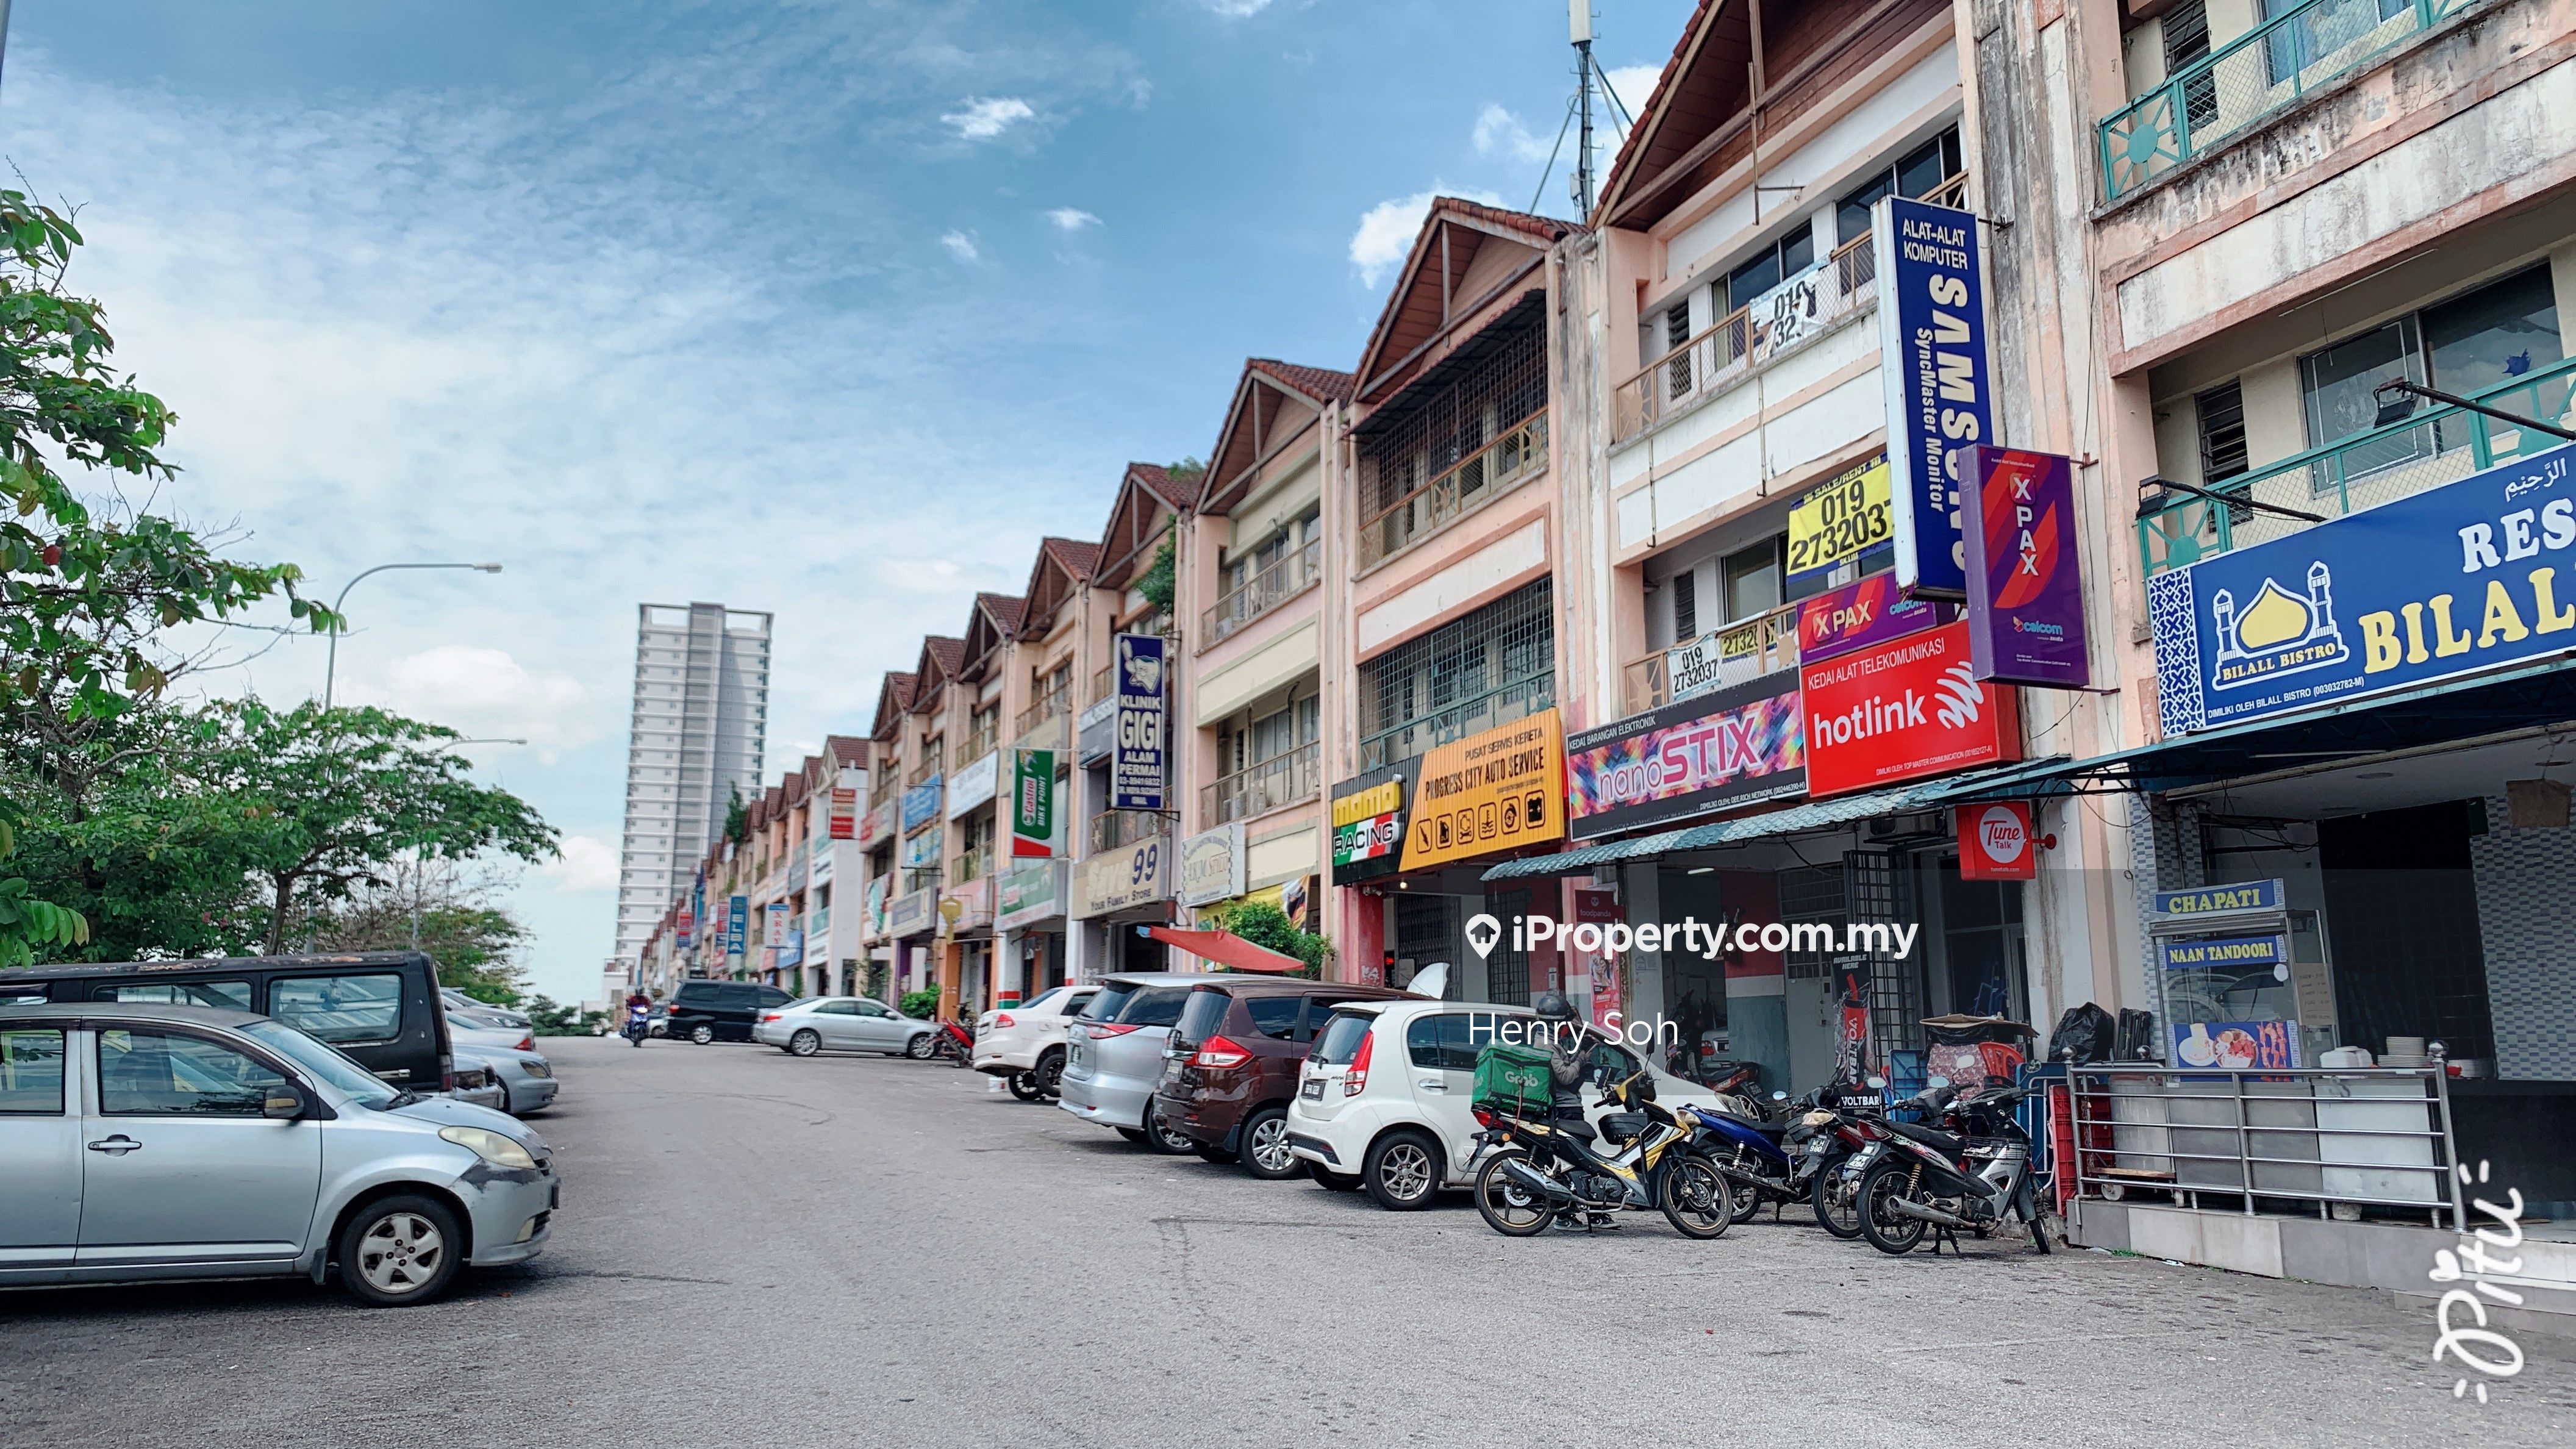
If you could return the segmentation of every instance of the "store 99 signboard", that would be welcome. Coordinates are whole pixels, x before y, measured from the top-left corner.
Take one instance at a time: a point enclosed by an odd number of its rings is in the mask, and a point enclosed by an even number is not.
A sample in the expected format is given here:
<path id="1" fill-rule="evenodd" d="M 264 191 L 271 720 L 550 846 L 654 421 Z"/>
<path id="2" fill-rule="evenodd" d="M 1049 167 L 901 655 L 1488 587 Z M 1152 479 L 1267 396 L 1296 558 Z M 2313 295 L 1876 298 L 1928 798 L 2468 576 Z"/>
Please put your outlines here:
<path id="1" fill-rule="evenodd" d="M 2018 758 L 2019 724 L 2015 691 L 1974 679 L 1967 625 L 1964 620 L 1867 648 L 1802 669 L 1809 794 L 1820 798 Z"/>

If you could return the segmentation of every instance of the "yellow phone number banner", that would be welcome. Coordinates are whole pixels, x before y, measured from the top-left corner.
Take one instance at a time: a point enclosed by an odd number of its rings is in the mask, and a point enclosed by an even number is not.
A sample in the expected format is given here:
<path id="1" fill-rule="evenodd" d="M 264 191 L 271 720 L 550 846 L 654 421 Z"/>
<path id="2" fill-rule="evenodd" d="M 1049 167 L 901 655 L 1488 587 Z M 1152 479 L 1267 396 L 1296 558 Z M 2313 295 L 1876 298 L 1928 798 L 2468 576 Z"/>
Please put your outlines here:
<path id="1" fill-rule="evenodd" d="M 1791 510 L 1788 527 L 1788 573 L 1794 577 L 1853 561 L 1864 551 L 1893 541 L 1891 477 L 1887 459 L 1883 455 L 1809 491 Z"/>

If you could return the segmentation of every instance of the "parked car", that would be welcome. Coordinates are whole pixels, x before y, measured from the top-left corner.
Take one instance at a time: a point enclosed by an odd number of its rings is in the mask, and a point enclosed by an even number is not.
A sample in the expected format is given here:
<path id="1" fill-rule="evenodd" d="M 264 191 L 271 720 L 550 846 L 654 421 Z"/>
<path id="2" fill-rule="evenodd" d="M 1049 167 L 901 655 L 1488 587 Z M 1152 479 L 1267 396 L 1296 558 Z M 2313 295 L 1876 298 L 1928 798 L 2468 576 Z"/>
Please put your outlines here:
<path id="1" fill-rule="evenodd" d="M 1197 1144 L 1185 1134 L 1154 1122 L 1148 1109 L 1162 1070 L 1165 1045 L 1192 986 L 1209 978 L 1203 973 L 1141 973 L 1107 976 L 1068 1030 L 1066 1065 L 1059 1083 L 1060 1107 L 1082 1119 L 1115 1128 L 1123 1136 L 1167 1153 L 1192 1152 Z"/>
<path id="2" fill-rule="evenodd" d="M 457 1101 L 496 1111 L 505 1110 L 506 1094 L 496 1079 L 496 1069 L 477 1047 L 460 1044 L 453 1053 L 452 1088 L 441 1095 Z"/>
<path id="3" fill-rule="evenodd" d="M 0 1006 L 32 1001 L 189 1004 L 262 1013 L 328 1043 L 395 1087 L 431 1094 L 450 1090 L 451 1042 L 435 965 L 424 952 L 402 951 L 63 965 L 0 972 Z"/>
<path id="4" fill-rule="evenodd" d="M 501 1026 L 528 1029 L 533 1025 L 529 1017 L 512 1009 L 472 998 L 457 988 L 442 986 L 441 997 L 451 1015 L 464 1014 L 487 1019 Z"/>
<path id="5" fill-rule="evenodd" d="M 825 1050 L 882 1052 L 888 1055 L 928 1056 L 936 1023 L 911 1018 L 873 998 L 834 996 L 788 1002 L 759 1012 L 751 1038 L 795 1056 L 811 1056 Z"/>
<path id="6" fill-rule="evenodd" d="M 755 983 L 698 979 L 683 980 L 670 1002 L 666 1035 L 704 1045 L 716 1041 L 752 1041 L 759 1013 L 786 1005 L 794 998 L 776 988 Z"/>
<path id="7" fill-rule="evenodd" d="M 479 1025 L 464 1017 L 450 1015 L 448 1022 L 448 1030 L 451 1040 L 458 1048 L 534 1051 L 533 1033 L 524 1028 L 509 1028 Z"/>
<path id="8" fill-rule="evenodd" d="M 1411 1000 L 1406 992 L 1387 988 L 1324 984 L 1293 978 L 1222 975 L 1203 979 L 1192 988 L 1170 1035 L 1152 1109 L 1163 1125 L 1190 1138 L 1201 1156 L 1217 1162 L 1240 1161 L 1251 1176 L 1268 1181 L 1306 1174 L 1308 1164 L 1288 1150 L 1286 1113 L 1298 1089 L 1300 1068 L 1314 1038 L 1340 1002 Z"/>
<path id="9" fill-rule="evenodd" d="M 1480 1129 L 1471 1108 L 1475 1060 L 1496 1019 L 1536 1019 L 1528 1007 L 1415 999 L 1393 1002 L 1352 1002 L 1339 1007 L 1323 1026 L 1301 1070 L 1298 1093 L 1287 1116 L 1288 1144 L 1318 1182 L 1340 1191 L 1364 1186 L 1381 1206 L 1399 1211 L 1427 1207 L 1439 1188 L 1469 1186 L 1465 1168 Z M 1621 1080 L 1642 1068 L 1651 1072 L 1658 1103 L 1672 1109 L 1691 1103 L 1717 1110 L 1721 1099 L 1708 1089 L 1653 1067 L 1625 1047 L 1595 1039 L 1584 1096 L 1590 1116 L 1602 1116 L 1600 1082 Z"/>
<path id="10" fill-rule="evenodd" d="M 498 1109 L 521 1118 L 551 1107 L 561 1089 L 549 1059 L 537 1051 L 502 1048 L 475 1047 L 470 1049 L 484 1058 L 501 1095 Z"/>
<path id="11" fill-rule="evenodd" d="M 352 1297 L 376 1307 L 425 1303 L 450 1289 L 462 1268 L 522 1262 L 544 1249 L 560 1193 L 548 1145 L 529 1127 L 499 1113 L 385 1084 L 349 1056 L 286 1024 L 238 1010 L 87 1001 L 0 1008 L 0 1206 L 0 1286 L 301 1275 L 322 1283 L 334 1270 Z"/>
<path id="12" fill-rule="evenodd" d="M 1006 1078 L 1015 1095 L 1028 1102 L 1057 1095 L 1066 1055 L 1066 1041 L 1076 1016 L 1089 1004 L 1099 988 L 1084 985 L 1055 987 L 1018 1006 L 984 1013 L 978 1020 L 971 1064 L 979 1071 Z"/>

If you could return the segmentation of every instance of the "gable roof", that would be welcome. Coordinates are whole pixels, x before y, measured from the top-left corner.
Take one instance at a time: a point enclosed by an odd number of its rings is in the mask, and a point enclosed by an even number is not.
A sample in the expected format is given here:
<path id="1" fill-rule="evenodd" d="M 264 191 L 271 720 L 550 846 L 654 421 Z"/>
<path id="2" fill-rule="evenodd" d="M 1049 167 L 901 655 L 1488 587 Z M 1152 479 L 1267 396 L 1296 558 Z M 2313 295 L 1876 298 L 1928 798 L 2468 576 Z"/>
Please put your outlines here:
<path id="1" fill-rule="evenodd" d="M 1254 358 L 1246 361 L 1204 476 L 1195 511 L 1201 514 L 1225 513 L 1241 501 L 1254 483 L 1258 465 L 1305 434 L 1326 406 L 1348 401 L 1357 381 L 1351 374 Z"/>
<path id="2" fill-rule="evenodd" d="M 995 651 L 1015 638 L 1025 610 L 1023 598 L 980 591 L 975 598 L 961 648 L 961 672 L 978 673 Z"/>
<path id="3" fill-rule="evenodd" d="M 1364 405 L 1385 401 L 1419 371 L 1418 365 L 1440 340 L 1514 293 L 1544 284 L 1530 280 L 1548 245 L 1579 228 L 1572 223 L 1492 207 L 1443 195 L 1434 199 L 1363 353 L 1351 401 Z M 1497 244 L 1527 257 L 1471 296 L 1457 295 L 1459 285 L 1476 268 L 1480 253 Z"/>
<path id="4" fill-rule="evenodd" d="M 1123 477 L 1101 542 L 1093 581 L 1104 587 L 1123 590 L 1165 532 L 1166 524 L 1187 505 L 1173 497 L 1175 488 L 1168 470 L 1156 465 L 1131 463 Z"/>
<path id="5" fill-rule="evenodd" d="M 1291 390 L 1317 403 L 1349 401 L 1355 391 L 1357 379 L 1353 373 L 1293 364 L 1262 358 L 1248 359 L 1247 368 L 1266 374 Z"/>
<path id="6" fill-rule="evenodd" d="M 1042 635 L 1052 629 L 1056 611 L 1089 581 L 1100 557 L 1098 544 L 1054 537 L 1043 538 L 1023 595 L 1024 605 L 1021 627 L 1023 634 Z"/>
<path id="7" fill-rule="evenodd" d="M 916 673 L 918 677 L 909 710 L 916 713 L 923 711 L 948 683 L 959 674 L 963 661 L 963 640 L 948 636 L 925 636 Z"/>
<path id="8" fill-rule="evenodd" d="M 871 738 L 891 738 L 898 727 L 896 722 L 913 702 L 917 680 L 914 673 L 889 671 L 883 677 L 870 731 Z"/>
<path id="9" fill-rule="evenodd" d="M 864 767 L 870 762 L 869 739 L 835 734 L 826 737 L 825 752 L 839 767 Z"/>

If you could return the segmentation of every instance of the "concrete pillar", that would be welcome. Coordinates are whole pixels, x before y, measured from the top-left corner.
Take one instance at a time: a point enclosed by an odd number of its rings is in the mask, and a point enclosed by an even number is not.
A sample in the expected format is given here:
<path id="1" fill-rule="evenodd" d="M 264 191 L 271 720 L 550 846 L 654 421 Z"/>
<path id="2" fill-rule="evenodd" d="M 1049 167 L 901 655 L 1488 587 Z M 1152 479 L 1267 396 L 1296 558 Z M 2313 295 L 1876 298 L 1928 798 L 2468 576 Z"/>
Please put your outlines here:
<path id="1" fill-rule="evenodd" d="M 1785 991 L 1785 956 L 1778 951 L 1730 949 L 1726 955 L 1726 989 L 1729 1030 L 1729 1055 L 1737 1060 L 1761 1064 L 1763 1093 L 1786 1089 L 1792 1077 Z M 1722 871 L 1717 874 L 1725 916 L 1758 926 L 1780 921 L 1776 874 L 1752 871 Z"/>

